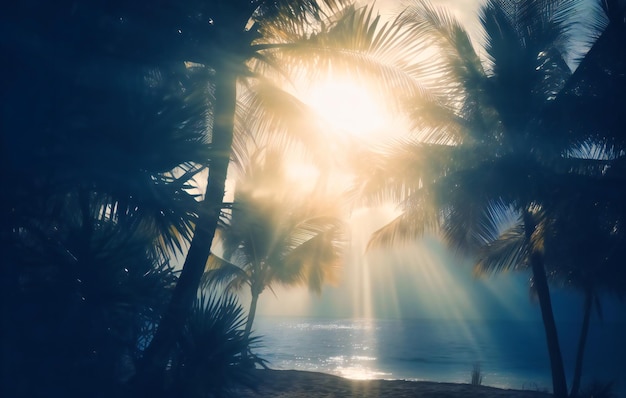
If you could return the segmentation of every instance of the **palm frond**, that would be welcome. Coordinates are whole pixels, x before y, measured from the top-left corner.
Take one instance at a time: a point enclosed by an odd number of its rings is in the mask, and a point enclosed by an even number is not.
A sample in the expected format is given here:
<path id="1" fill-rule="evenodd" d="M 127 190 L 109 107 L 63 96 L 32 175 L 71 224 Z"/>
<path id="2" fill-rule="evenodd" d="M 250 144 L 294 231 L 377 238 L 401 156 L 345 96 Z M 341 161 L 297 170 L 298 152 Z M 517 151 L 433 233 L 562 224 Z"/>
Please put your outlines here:
<path id="1" fill-rule="evenodd" d="M 450 207 L 444 211 L 442 227 L 442 234 L 445 240 L 452 246 L 465 253 L 474 253 L 482 247 L 497 239 L 498 236 L 503 227 L 508 223 L 512 215 L 512 210 L 509 204 L 501 201 L 501 200 L 473 202 L 471 199 L 464 201 L 457 201 Z"/>
<path id="2" fill-rule="evenodd" d="M 304 148 L 322 163 L 328 160 L 325 154 L 329 153 L 327 134 L 328 126 L 324 127 L 319 121 L 320 119 L 309 106 L 288 91 L 265 79 L 257 79 L 249 85 L 239 102 L 246 108 L 245 119 L 238 121 L 243 129 L 250 132 L 248 136 L 253 136 L 257 144 L 261 147 L 272 145 L 287 149 L 296 147 Z"/>
<path id="3" fill-rule="evenodd" d="M 343 253 L 347 240 L 346 233 L 346 226 L 337 219 L 329 218 L 319 218 L 307 222 L 299 226 L 298 231 L 291 234 L 289 242 L 281 260 L 273 270 L 277 283 L 306 283 L 311 291 L 319 293 L 323 284 L 336 280 L 336 272 L 342 263 Z"/>
<path id="4" fill-rule="evenodd" d="M 350 189 L 349 195 L 354 203 L 361 203 L 367 205 L 377 205 L 384 204 L 390 201 L 398 203 L 405 200 L 419 189 L 448 174 L 455 169 L 455 162 L 464 158 L 465 149 L 461 147 L 446 145 L 427 144 L 410 140 L 397 140 L 372 152 L 358 154 L 354 159 L 352 166 L 355 176 L 353 185 Z"/>
<path id="5" fill-rule="evenodd" d="M 245 312 L 234 295 L 228 294 L 221 296 L 214 294 L 209 295 L 202 293 L 196 301 L 178 344 L 172 363 L 173 388 L 186 396 L 229 396 L 236 388 L 243 387 L 253 388 L 255 380 L 250 368 L 242 365 L 246 359 L 242 354 L 259 342 L 258 337 L 245 336 L 244 330 L 246 319 Z"/>
<path id="6" fill-rule="evenodd" d="M 419 81 L 426 76 L 435 74 L 437 68 L 427 63 L 419 63 L 415 61 L 417 55 L 423 50 L 423 46 L 413 39 L 399 18 L 381 25 L 380 18 L 373 15 L 373 7 L 350 7 L 342 12 L 339 18 L 321 26 L 320 31 L 311 36 L 305 36 L 299 41 L 280 49 L 281 55 L 287 64 L 307 74 L 308 79 L 324 76 L 340 75 L 352 77 L 359 81 L 372 87 L 373 91 L 385 96 L 393 104 L 400 106 L 406 96 L 429 96 L 428 91 Z"/>
<path id="7" fill-rule="evenodd" d="M 475 265 L 475 272 L 479 274 L 488 273 L 495 273 L 511 269 L 515 270 L 527 266 L 529 261 L 530 252 L 528 243 L 526 239 L 523 223 L 518 222 L 500 235 L 497 239 L 482 246 L 478 252 L 478 259 Z"/>
<path id="8" fill-rule="evenodd" d="M 411 31 L 416 40 L 435 46 L 441 53 L 446 61 L 439 64 L 440 73 L 452 73 L 457 81 L 465 81 L 470 82 L 483 77 L 485 73 L 481 61 L 477 55 L 469 35 L 465 29 L 447 9 L 433 6 L 429 1 L 419 0 L 414 0 L 401 17 L 403 21 L 412 27 Z"/>
<path id="9" fill-rule="evenodd" d="M 422 205 L 418 205 L 414 198 L 413 203 L 411 207 L 393 220 L 373 233 L 368 241 L 367 250 L 378 248 L 387 248 L 391 246 L 411 243 L 424 237 L 426 233 L 437 234 L 440 220 L 440 214 L 437 208 L 430 203 L 425 203 Z"/>
<path id="10" fill-rule="evenodd" d="M 227 261 L 213 254 L 211 254 L 208 259 L 206 268 L 202 278 L 201 286 L 205 289 L 214 284 L 225 285 L 226 290 L 238 290 L 245 284 L 250 284 L 250 275 L 240 266 Z"/>

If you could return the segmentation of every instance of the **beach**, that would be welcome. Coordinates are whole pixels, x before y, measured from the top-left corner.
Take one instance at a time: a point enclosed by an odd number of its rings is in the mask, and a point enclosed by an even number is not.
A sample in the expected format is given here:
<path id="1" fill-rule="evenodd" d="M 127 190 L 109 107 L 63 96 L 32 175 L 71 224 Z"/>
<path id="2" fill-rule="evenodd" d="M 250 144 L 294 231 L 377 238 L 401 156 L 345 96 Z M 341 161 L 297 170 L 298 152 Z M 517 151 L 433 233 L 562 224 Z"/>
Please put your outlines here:
<path id="1" fill-rule="evenodd" d="M 552 396 L 544 392 L 529 390 L 515 390 L 465 384 L 394 380 L 352 380 L 333 375 L 316 372 L 289 370 L 255 370 L 255 376 L 258 381 L 257 391 L 247 390 L 237 391 L 235 396 L 245 398 L 346 398 L 354 397 L 365 398 L 392 398 L 409 397 L 432 398 L 462 398 L 473 397 L 496 398 L 547 398 Z"/>

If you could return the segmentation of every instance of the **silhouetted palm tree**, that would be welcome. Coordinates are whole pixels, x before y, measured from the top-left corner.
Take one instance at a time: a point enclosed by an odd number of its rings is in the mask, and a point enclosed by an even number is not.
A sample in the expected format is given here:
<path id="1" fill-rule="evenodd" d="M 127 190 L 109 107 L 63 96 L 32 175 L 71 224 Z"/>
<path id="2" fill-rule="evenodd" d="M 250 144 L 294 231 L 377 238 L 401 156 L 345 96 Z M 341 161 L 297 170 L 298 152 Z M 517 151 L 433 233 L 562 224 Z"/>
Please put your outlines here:
<path id="1" fill-rule="evenodd" d="M 0 43 L 4 57 L 11 60 L 2 74 L 2 125 L 0 140 L 3 184 L 8 187 L 0 200 L 0 243 L 3 255 L 2 314 L 15 322 L 20 333 L 3 333 L 1 387 L 22 396 L 33 396 L 31 389 L 41 389 L 42 395 L 111 396 L 133 373 L 133 366 L 151 340 L 175 285 L 176 275 L 168 260 L 172 252 L 181 251 L 191 236 L 198 211 L 193 178 L 208 162 L 210 152 L 205 135 L 208 101 L 205 72 L 187 68 L 178 53 L 178 33 L 154 20 L 169 13 L 145 2 L 103 2 L 91 3 L 34 1 L 1 5 L 0 18 L 3 26 L 14 34 L 3 34 Z"/>
<path id="2" fill-rule="evenodd" d="M 599 294 L 605 291 L 622 297 L 624 290 L 624 273 L 620 264 L 622 258 L 624 210 L 624 140 L 623 127 L 626 122 L 626 116 L 618 108 L 626 99 L 626 58 L 623 49 L 626 44 L 626 4 L 622 1 L 600 1 L 588 21 L 591 33 L 590 48 L 563 89 L 542 117 L 542 121 L 550 128 L 559 128 L 568 131 L 571 141 L 578 148 L 569 155 L 587 160 L 577 171 L 591 178 L 580 181 L 567 193 L 560 207 L 570 206 L 569 210 L 574 217 L 561 210 L 556 225 L 568 234 L 556 235 L 556 241 L 546 243 L 547 248 L 558 247 L 562 252 L 549 260 L 557 270 L 557 278 L 561 283 L 572 284 L 584 293 L 583 320 L 570 396 L 578 396 L 582 373 L 583 357 L 593 302 L 601 315 Z M 564 263 L 563 258 L 569 259 L 571 263 Z"/>
<path id="3" fill-rule="evenodd" d="M 582 321 L 570 396 L 574 397 L 578 395 L 582 373 L 583 359 L 592 310 L 594 305 L 601 316 L 600 293 L 609 293 L 621 297 L 625 294 L 626 275 L 621 266 L 623 255 L 623 234 L 615 231 L 616 219 L 615 209 L 602 205 L 594 198 L 569 195 L 567 200 L 562 200 L 558 212 L 552 211 L 549 217 L 543 214 L 538 232 L 530 241 L 526 239 L 523 223 L 519 220 L 503 231 L 497 239 L 484 246 L 479 252 L 475 270 L 482 273 L 499 271 L 505 269 L 527 269 L 530 264 L 529 254 L 539 249 L 544 253 L 546 270 L 551 284 L 580 291 L 584 296 Z"/>
<path id="4" fill-rule="evenodd" d="M 519 221 L 526 242 L 535 242 L 541 235 L 542 222 L 552 203 L 565 196 L 559 190 L 559 181 L 580 167 L 580 159 L 562 155 L 575 146 L 569 131 L 562 129 L 546 130 L 541 118 L 572 75 L 566 62 L 569 22 L 575 10 L 576 1 L 530 1 L 510 2 L 491 0 L 481 9 L 481 22 L 485 32 L 486 59 L 480 58 L 467 33 L 451 15 L 424 2 L 417 2 L 405 12 L 405 18 L 413 23 L 415 39 L 431 44 L 440 57 L 433 57 L 432 64 L 438 66 L 440 74 L 428 77 L 426 83 L 435 95 L 419 97 L 412 105 L 413 120 L 422 142 L 400 144 L 401 148 L 392 149 L 393 155 L 368 164 L 365 181 L 359 189 L 367 196 L 380 199 L 382 194 L 401 200 L 403 213 L 394 221 L 374 234 L 372 244 L 387 243 L 420 235 L 427 229 L 440 227 L 443 237 L 461 251 L 472 253 L 497 239 L 509 223 Z M 529 245 L 527 255 L 542 314 L 550 357 L 555 396 L 567 397 L 567 387 L 550 297 L 542 245 Z"/>
<path id="5" fill-rule="evenodd" d="M 308 125 L 293 117 L 293 111 L 301 111 L 302 107 L 295 99 L 268 83 L 276 82 L 278 73 L 283 84 L 288 74 L 303 65 L 313 67 L 307 71 L 316 74 L 339 70 L 360 71 L 361 75 L 377 75 L 382 83 L 377 86 L 397 93 L 400 88 L 415 92 L 420 88 L 410 76 L 419 71 L 410 60 L 414 51 L 398 20 L 379 27 L 380 18 L 372 17 L 371 9 L 347 8 L 337 14 L 333 14 L 345 2 L 338 0 L 312 1 L 256 1 L 231 0 L 198 5 L 189 27 L 179 29 L 197 38 L 198 49 L 186 59 L 211 70 L 212 95 L 214 100 L 211 110 L 211 146 L 213 151 L 202 209 L 168 313 L 159 326 L 159 331 L 146 353 L 145 364 L 153 369 L 164 368 L 168 351 L 193 300 L 210 251 L 221 209 L 228 166 L 236 146 L 245 147 L 245 143 L 235 133 L 238 128 L 258 134 L 273 134 L 282 129 L 310 133 Z M 298 137 L 320 143 L 320 137 L 312 134 L 302 134 Z M 335 15 L 334 19 L 325 17 L 325 11 Z M 238 116 L 243 116 L 244 123 L 238 123 Z"/>
<path id="6" fill-rule="evenodd" d="M 250 290 L 251 300 L 245 331 L 246 338 L 250 334 L 260 294 L 277 285 L 304 285 L 319 293 L 324 283 L 335 280 L 337 271 L 343 260 L 343 250 L 347 241 L 347 227 L 339 217 L 339 206 L 337 202 L 312 195 L 293 192 L 285 176 L 285 165 L 279 152 L 268 150 L 255 153 L 238 181 L 233 204 L 224 224 L 220 226 L 219 240 L 223 254 L 212 254 L 209 260 L 205 277 L 208 282 L 216 281 L 226 283 L 227 289 L 239 289 L 246 285 Z"/>

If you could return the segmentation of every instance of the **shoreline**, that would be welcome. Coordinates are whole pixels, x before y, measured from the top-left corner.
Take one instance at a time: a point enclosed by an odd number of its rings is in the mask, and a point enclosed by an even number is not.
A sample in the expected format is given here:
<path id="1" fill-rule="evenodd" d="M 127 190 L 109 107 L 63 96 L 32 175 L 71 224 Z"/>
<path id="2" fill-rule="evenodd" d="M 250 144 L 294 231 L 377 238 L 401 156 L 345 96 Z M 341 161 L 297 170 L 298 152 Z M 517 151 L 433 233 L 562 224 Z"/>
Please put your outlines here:
<path id="1" fill-rule="evenodd" d="M 504 389 L 495 387 L 473 385 L 469 384 L 422 381 L 390 380 L 353 380 L 330 374 L 309 371 L 287 370 L 255 369 L 252 374 L 258 381 L 256 391 L 248 389 L 237 390 L 236 396 L 242 398 L 268 398 L 272 397 L 289 398 L 329 398 L 333 397 L 385 398 L 417 397 L 428 398 L 462 398 L 473 397 L 496 398 L 548 398 L 553 395 L 541 391 Z"/>

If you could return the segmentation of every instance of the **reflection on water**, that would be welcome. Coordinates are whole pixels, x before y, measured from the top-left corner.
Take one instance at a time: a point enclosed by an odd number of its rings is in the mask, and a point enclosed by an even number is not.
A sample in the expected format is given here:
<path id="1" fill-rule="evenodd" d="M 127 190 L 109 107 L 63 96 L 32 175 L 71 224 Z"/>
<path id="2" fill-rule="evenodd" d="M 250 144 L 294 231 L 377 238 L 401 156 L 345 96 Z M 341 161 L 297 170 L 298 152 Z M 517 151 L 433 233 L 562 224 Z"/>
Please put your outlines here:
<path id="1" fill-rule="evenodd" d="M 269 318 L 259 318 L 255 327 L 257 335 L 261 336 L 263 347 L 256 351 L 272 368 L 317 371 L 354 379 L 388 379 L 427 380 L 443 382 L 469 382 L 474 364 L 481 364 L 484 385 L 520 389 L 551 389 L 551 383 L 549 362 L 541 324 L 534 322 L 497 321 L 479 322 L 466 322 L 439 320 L 352 320 L 293 318 Z M 620 325 L 592 325 L 586 360 L 583 385 L 597 379 L 604 381 L 614 380 L 619 391 L 623 391 L 626 381 L 626 349 L 624 344 L 613 345 L 626 331 L 626 326 Z M 561 339 L 566 367 L 570 381 L 573 368 L 578 326 L 561 327 L 564 332 Z"/>

